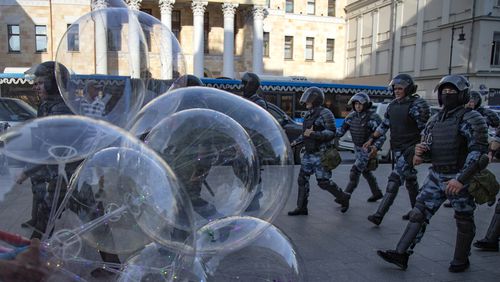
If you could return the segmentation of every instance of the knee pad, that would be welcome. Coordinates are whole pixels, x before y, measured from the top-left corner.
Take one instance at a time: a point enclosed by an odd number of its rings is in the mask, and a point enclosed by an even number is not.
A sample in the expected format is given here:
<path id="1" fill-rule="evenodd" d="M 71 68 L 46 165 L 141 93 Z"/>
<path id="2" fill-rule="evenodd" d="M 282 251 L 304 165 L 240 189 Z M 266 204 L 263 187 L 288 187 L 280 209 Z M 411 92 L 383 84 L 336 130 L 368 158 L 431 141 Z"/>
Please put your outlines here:
<path id="1" fill-rule="evenodd" d="M 469 212 L 463 212 L 455 211 L 454 216 L 454 218 L 458 221 L 472 221 L 474 220 L 473 213 Z"/>
<path id="2" fill-rule="evenodd" d="M 298 184 L 301 186 L 306 186 L 304 185 L 308 184 L 309 180 L 306 174 L 301 171 L 299 173 L 298 180 Z"/>
<path id="3" fill-rule="evenodd" d="M 318 180 L 318 185 L 321 189 L 325 190 L 328 189 L 330 185 L 330 181 L 326 179 L 320 179 L 322 180 Z"/>
<path id="4" fill-rule="evenodd" d="M 396 173 L 392 172 L 389 177 L 388 179 L 390 182 L 394 182 L 398 184 L 398 188 L 401 184 L 401 180 L 400 176 Z"/>
<path id="5" fill-rule="evenodd" d="M 410 212 L 409 216 L 409 220 L 410 222 L 423 223 L 427 221 L 426 215 L 425 212 L 425 207 L 419 206 L 415 206 Z"/>
<path id="6" fill-rule="evenodd" d="M 475 225 L 474 221 L 473 214 L 470 213 L 458 212 L 455 211 L 455 214 L 456 224 L 458 232 L 469 234 L 475 234 Z"/>
<path id="7" fill-rule="evenodd" d="M 359 171 L 357 167 L 355 166 L 357 165 L 353 165 L 351 168 L 350 172 L 352 173 L 359 174 L 362 172 L 360 171 Z"/>

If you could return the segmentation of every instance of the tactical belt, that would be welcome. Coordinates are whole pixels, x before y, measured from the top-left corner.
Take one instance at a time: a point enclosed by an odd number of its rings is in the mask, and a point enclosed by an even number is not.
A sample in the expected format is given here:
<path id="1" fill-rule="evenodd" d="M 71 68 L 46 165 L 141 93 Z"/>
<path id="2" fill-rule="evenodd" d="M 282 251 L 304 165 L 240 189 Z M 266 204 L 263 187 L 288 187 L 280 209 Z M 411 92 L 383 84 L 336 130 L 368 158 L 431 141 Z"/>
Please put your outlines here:
<path id="1" fill-rule="evenodd" d="M 460 169 L 457 165 L 433 165 L 432 167 L 435 172 L 448 174 L 453 173 L 457 173 L 461 170 Z"/>

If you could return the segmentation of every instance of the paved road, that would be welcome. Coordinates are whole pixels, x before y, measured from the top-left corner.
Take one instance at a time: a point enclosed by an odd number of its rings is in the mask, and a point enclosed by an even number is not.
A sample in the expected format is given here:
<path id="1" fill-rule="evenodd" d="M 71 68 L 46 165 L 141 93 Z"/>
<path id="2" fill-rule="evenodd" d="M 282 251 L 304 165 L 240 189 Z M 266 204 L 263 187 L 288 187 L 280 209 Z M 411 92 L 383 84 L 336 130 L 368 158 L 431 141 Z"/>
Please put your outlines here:
<path id="1" fill-rule="evenodd" d="M 292 193 L 285 208 L 274 223 L 294 241 L 303 260 L 309 281 L 479 281 L 499 281 L 500 273 L 500 253 L 491 253 L 472 250 L 471 265 L 469 272 L 457 274 L 449 273 L 447 268 L 453 255 L 456 231 L 453 209 L 441 208 L 433 218 L 422 241 L 415 249 L 415 254 L 410 257 L 409 268 L 403 272 L 396 267 L 381 260 L 376 254 L 377 249 L 394 249 L 407 223 L 400 218 L 409 210 L 410 205 L 406 189 L 402 187 L 391 209 L 380 226 L 376 227 L 365 218 L 377 209 L 378 203 L 367 203 L 366 200 L 370 195 L 366 181 L 362 179 L 358 188 L 353 194 L 349 211 L 345 214 L 341 214 L 338 205 L 333 202 L 333 197 L 318 187 L 312 176 L 309 208 L 309 216 L 289 217 L 286 212 L 294 208 L 297 194 L 297 186 L 295 182 Z M 483 238 L 495 208 L 482 205 L 477 208 L 475 219 L 477 228 L 476 238 Z M 336 169 L 333 176 L 334 180 L 342 187 L 346 186 L 351 165 L 343 164 Z M 384 164 L 375 172 L 383 191 L 387 182 L 386 176 L 390 173 L 390 164 Z M 419 169 L 418 180 L 422 183 L 427 171 L 428 165 L 423 165 Z M 494 163 L 490 167 L 500 180 L 500 163 Z M 343 154 L 344 160 L 348 158 L 348 154 Z M 296 166 L 296 174 L 300 167 Z"/>

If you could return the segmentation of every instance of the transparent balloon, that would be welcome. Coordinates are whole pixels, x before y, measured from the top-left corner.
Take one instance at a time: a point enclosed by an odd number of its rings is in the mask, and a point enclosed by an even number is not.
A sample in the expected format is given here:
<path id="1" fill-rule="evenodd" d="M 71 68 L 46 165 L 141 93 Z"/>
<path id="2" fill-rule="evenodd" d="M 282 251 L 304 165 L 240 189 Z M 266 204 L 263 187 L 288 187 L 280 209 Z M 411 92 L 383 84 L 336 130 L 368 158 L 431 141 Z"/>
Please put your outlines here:
<path id="1" fill-rule="evenodd" d="M 131 123 L 130 132 L 137 136 L 145 136 L 157 124 L 166 117 L 182 110 L 196 108 L 206 108 L 220 112 L 232 118 L 242 126 L 249 136 L 257 151 L 258 160 L 260 171 L 257 190 L 253 199 L 243 214 L 254 216 L 272 222 L 282 208 L 288 197 L 294 180 L 293 171 L 293 155 L 287 138 L 281 127 L 273 117 L 265 110 L 251 102 L 235 95 L 218 89 L 203 87 L 188 87 L 178 89 L 161 96 L 152 101 L 141 110 Z"/>
<path id="2" fill-rule="evenodd" d="M 121 126 L 130 118 L 136 114 L 138 109 L 145 103 L 165 92 L 169 89 L 174 80 L 186 73 L 185 59 L 176 37 L 160 20 L 144 12 L 129 9 L 106 8 L 95 10 L 81 18 L 71 26 L 61 40 L 55 60 L 67 68 L 59 67 L 56 70 L 58 84 L 63 96 L 75 113 L 106 120 Z M 93 63 L 88 64 L 88 58 L 94 58 Z M 79 40 L 75 42 L 75 34 L 79 35 Z M 123 7 L 117 4 L 111 7 Z"/>
<path id="3" fill-rule="evenodd" d="M 231 217 L 211 222 L 199 230 L 198 234 L 197 245 L 207 245 L 219 244 L 223 240 L 233 242 L 226 244 L 231 247 L 214 255 L 199 255 L 207 279 L 202 281 L 307 281 L 303 262 L 295 247 L 287 236 L 277 228 L 269 223 L 253 217 Z M 256 229 L 262 231 L 251 239 L 244 241 L 238 233 L 246 233 Z M 192 274 L 200 272 L 194 269 Z M 229 230 L 227 226 L 233 226 Z"/>
<path id="4" fill-rule="evenodd" d="M 125 1 L 119 0 L 106 0 L 106 7 L 109 8 L 128 8 L 128 6 Z M 94 3 L 99 1 L 93 1 Z"/>
<path id="5" fill-rule="evenodd" d="M 246 131 L 235 121 L 226 115 L 219 112 L 207 109 L 190 109 L 175 113 L 159 122 L 147 135 L 145 142 L 163 158 L 175 172 L 180 184 L 189 195 L 193 206 L 196 227 L 200 227 L 210 221 L 223 217 L 241 214 L 247 208 L 255 194 L 259 177 L 259 169 L 256 151 Z"/>

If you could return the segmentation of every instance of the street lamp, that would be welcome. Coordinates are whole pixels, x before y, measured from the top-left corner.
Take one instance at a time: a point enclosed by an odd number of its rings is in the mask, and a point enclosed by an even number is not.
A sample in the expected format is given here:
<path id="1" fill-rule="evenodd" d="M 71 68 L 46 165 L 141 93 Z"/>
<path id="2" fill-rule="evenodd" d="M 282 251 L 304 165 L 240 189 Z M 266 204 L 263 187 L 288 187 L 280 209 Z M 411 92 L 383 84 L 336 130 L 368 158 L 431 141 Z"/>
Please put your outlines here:
<path id="1" fill-rule="evenodd" d="M 451 74 L 452 64 L 453 46 L 454 42 L 454 38 L 455 30 L 456 30 L 460 29 L 460 33 L 458 38 L 457 40 L 461 42 L 466 40 L 465 37 L 465 35 L 463 31 L 463 26 L 457 27 L 453 26 L 452 29 L 451 37 L 450 50 L 449 65 L 448 72 L 449 76 Z"/>

